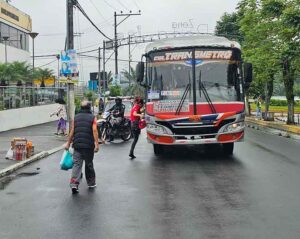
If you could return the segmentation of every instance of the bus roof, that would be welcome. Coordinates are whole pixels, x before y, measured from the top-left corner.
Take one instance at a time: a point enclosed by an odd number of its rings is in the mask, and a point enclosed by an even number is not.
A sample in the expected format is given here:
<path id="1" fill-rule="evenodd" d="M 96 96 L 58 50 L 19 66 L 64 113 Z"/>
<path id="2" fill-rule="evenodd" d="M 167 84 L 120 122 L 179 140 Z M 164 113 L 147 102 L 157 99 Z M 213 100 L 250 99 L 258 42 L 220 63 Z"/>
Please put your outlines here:
<path id="1" fill-rule="evenodd" d="M 236 48 L 240 49 L 240 45 L 238 42 L 229 40 L 227 38 L 213 35 L 203 34 L 204 35 L 192 36 L 186 36 L 182 37 L 170 38 L 158 40 L 147 45 L 146 48 L 146 53 L 147 53 L 154 50 L 158 50 L 174 48 L 189 47 L 217 47 Z"/>

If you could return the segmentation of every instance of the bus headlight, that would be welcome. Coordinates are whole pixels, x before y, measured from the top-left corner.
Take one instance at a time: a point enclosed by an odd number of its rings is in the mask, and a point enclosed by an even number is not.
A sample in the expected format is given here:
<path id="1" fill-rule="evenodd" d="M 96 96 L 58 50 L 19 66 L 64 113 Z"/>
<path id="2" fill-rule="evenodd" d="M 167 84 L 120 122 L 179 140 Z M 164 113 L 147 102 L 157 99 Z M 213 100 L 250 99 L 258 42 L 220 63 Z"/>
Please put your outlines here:
<path id="1" fill-rule="evenodd" d="M 245 128 L 245 124 L 244 121 L 239 121 L 241 122 L 236 122 L 226 125 L 222 128 L 221 128 L 220 132 L 223 133 L 227 133 L 238 132 L 244 129 Z"/>
<path id="2" fill-rule="evenodd" d="M 148 123 L 147 126 L 147 131 L 150 133 L 161 135 L 163 134 L 167 134 L 167 130 L 162 126 L 155 124 Z"/>

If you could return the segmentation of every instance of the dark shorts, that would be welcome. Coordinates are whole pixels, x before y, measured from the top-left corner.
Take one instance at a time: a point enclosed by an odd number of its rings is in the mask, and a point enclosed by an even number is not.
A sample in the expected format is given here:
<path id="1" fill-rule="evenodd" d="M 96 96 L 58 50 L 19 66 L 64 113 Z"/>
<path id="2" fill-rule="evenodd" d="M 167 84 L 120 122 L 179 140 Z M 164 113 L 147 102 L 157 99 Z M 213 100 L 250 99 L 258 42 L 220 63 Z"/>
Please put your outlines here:
<path id="1" fill-rule="evenodd" d="M 58 122 L 58 128 L 62 129 L 66 129 L 66 120 L 65 120 L 62 118 L 60 118 Z"/>

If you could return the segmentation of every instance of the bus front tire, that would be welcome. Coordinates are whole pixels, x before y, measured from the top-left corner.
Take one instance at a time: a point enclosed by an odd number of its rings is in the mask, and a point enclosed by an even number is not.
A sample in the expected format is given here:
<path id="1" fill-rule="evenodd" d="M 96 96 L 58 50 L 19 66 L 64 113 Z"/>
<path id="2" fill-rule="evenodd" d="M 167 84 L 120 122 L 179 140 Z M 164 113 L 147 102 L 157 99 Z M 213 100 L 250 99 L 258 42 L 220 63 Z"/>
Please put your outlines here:
<path id="1" fill-rule="evenodd" d="M 233 154 L 234 144 L 235 143 L 225 143 L 223 144 L 222 145 L 222 149 L 224 154 L 228 156 L 232 155 Z"/>
<path id="2" fill-rule="evenodd" d="M 162 154 L 164 150 L 163 145 L 155 144 L 153 144 L 153 150 L 155 155 L 158 156 Z"/>

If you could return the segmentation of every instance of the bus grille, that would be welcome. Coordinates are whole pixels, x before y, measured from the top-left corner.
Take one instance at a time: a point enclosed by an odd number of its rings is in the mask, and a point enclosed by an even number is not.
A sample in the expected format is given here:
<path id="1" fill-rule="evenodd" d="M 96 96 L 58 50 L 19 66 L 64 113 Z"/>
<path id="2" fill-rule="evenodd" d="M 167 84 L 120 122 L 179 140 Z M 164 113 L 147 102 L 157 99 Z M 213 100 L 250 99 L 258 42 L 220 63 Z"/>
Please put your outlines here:
<path id="1" fill-rule="evenodd" d="M 186 126 L 184 127 L 178 127 L 180 126 L 173 127 L 172 124 L 166 121 L 156 121 L 156 123 L 166 127 L 170 129 L 173 133 L 175 135 L 198 135 L 213 134 L 217 134 L 220 128 L 229 123 L 231 123 L 235 121 L 235 119 L 225 119 L 216 127 L 215 127 L 212 125 L 204 125 L 197 127 L 190 127 L 190 128 Z M 193 123 L 190 124 L 193 125 Z"/>

